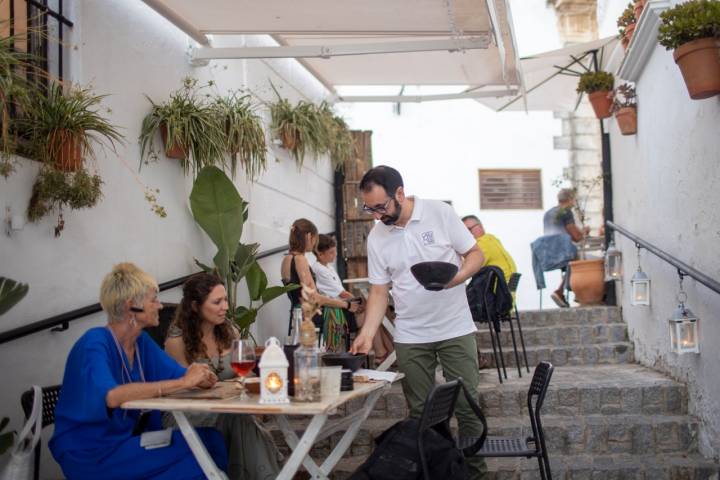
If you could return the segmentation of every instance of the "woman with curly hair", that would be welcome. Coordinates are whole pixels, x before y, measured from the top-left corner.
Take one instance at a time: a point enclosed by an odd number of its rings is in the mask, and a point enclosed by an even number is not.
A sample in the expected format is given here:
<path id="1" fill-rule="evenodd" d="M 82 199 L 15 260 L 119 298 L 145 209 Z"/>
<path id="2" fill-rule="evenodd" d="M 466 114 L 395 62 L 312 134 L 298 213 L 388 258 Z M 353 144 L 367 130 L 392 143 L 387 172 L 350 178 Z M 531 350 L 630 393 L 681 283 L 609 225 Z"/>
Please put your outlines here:
<path id="1" fill-rule="evenodd" d="M 227 318 L 228 303 L 226 289 L 219 277 L 205 273 L 198 273 L 187 280 L 183 287 L 183 297 L 178 307 L 165 344 L 165 351 L 182 365 L 194 363 L 206 363 L 221 381 L 233 378 L 235 374 L 230 365 L 230 355 L 233 340 L 239 337 L 239 331 Z M 224 414 L 203 414 L 192 414 L 190 420 L 194 425 L 213 426 L 223 434 L 228 450 L 228 475 L 231 480 L 274 479 L 280 471 L 277 459 L 278 453 L 268 432 L 261 427 L 252 415 Z"/>

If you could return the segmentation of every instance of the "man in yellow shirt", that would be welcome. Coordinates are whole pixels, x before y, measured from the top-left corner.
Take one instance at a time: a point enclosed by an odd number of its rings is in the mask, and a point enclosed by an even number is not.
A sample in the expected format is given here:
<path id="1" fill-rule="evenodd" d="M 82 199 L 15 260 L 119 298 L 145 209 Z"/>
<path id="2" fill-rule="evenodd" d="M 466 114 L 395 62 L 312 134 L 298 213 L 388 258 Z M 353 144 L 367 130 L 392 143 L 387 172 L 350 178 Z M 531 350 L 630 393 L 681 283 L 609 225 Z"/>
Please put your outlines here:
<path id="1" fill-rule="evenodd" d="M 503 272 L 506 282 L 509 282 L 510 276 L 517 271 L 515 263 L 511 256 L 505 249 L 497 237 L 491 234 L 486 233 L 480 220 L 475 215 L 469 215 L 462 218 L 464 224 L 475 238 L 478 246 L 483 253 L 485 260 L 483 266 L 498 266 Z"/>

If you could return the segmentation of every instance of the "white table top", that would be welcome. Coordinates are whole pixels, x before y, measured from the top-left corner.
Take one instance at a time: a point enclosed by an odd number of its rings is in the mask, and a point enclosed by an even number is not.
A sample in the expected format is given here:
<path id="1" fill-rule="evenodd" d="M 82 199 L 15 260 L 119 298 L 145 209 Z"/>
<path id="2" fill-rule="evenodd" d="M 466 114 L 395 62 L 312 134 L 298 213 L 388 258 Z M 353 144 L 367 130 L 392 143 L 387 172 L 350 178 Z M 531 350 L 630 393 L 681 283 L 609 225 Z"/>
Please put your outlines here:
<path id="1" fill-rule="evenodd" d="M 120 405 L 125 409 L 149 409 L 165 411 L 197 411 L 227 413 L 265 414 L 304 415 L 330 414 L 341 405 L 353 399 L 363 397 L 374 391 L 384 387 L 388 383 L 383 381 L 361 383 L 354 383 L 354 390 L 341 392 L 339 396 L 335 398 L 312 403 L 296 402 L 292 401 L 288 404 L 270 405 L 259 403 L 259 395 L 250 393 L 247 400 L 240 400 L 237 396 L 221 399 L 194 399 L 165 397 L 130 401 Z M 234 382 L 220 382 L 213 388 L 224 389 L 236 389 Z M 399 374 L 397 380 L 403 377 Z"/>

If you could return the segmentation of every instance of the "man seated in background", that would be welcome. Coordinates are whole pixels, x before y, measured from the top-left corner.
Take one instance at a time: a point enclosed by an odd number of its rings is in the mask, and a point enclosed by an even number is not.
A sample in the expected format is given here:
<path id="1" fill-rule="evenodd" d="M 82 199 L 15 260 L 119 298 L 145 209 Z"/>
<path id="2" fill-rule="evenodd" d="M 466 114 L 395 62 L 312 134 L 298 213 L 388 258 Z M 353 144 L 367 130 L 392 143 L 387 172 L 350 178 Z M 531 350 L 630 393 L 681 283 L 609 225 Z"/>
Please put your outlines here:
<path id="1" fill-rule="evenodd" d="M 475 215 L 468 215 L 462 218 L 462 220 L 466 227 L 476 240 L 477 244 L 484 256 L 485 260 L 482 266 L 498 266 L 503 272 L 506 282 L 509 282 L 510 276 L 517 271 L 514 260 L 503 246 L 499 239 L 493 235 L 485 232 L 482 222 Z"/>
<path id="2" fill-rule="evenodd" d="M 572 210 L 576 203 L 575 190 L 568 188 L 559 190 L 557 197 L 558 199 L 558 204 L 547 211 L 544 215 L 544 235 L 551 235 L 560 234 L 569 235 L 573 242 L 580 242 L 589 232 L 589 227 L 585 227 L 581 230 L 576 223 Z M 562 281 L 560 285 L 550 296 L 559 307 L 567 308 L 569 305 L 563 294 L 563 290 L 566 279 L 566 274 L 563 270 Z"/>

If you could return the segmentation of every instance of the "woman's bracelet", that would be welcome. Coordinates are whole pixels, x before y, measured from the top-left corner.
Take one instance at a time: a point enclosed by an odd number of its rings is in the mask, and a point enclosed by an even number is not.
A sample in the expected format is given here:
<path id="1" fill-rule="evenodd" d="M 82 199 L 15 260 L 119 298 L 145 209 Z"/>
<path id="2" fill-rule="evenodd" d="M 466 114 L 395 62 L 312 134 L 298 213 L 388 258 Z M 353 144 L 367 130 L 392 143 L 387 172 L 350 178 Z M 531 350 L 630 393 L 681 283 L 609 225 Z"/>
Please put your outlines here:
<path id="1" fill-rule="evenodd" d="M 349 310 L 350 310 L 351 306 L 351 302 L 347 300 L 346 301 L 346 309 Z"/>

